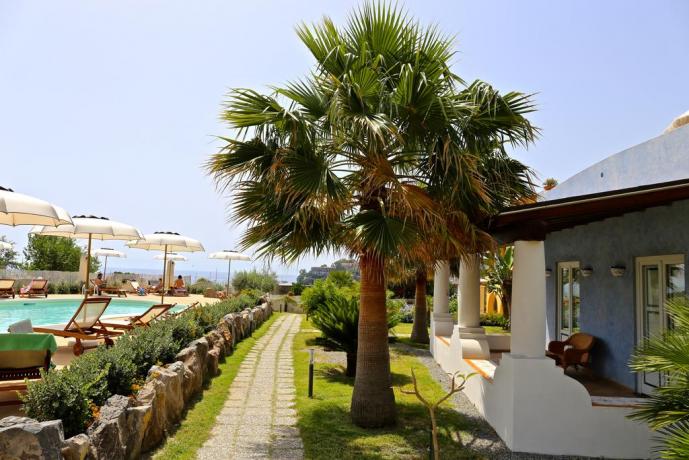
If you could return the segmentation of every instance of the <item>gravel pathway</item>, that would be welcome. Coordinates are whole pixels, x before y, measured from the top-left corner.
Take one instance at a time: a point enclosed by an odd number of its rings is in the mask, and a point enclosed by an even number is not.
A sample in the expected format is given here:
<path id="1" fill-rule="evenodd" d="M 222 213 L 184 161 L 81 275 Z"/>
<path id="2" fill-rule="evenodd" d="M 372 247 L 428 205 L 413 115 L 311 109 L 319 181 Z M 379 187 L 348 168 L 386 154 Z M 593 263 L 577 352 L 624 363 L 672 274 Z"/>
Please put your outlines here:
<path id="1" fill-rule="evenodd" d="M 470 420 L 475 429 L 471 433 L 462 433 L 462 444 L 476 453 L 489 459 L 520 460 L 551 460 L 555 459 L 568 460 L 586 459 L 588 457 L 566 456 L 557 456 L 512 452 L 504 443 L 490 425 L 486 421 L 463 392 L 453 394 L 451 398 L 454 408 Z M 401 343 L 393 344 L 392 349 L 399 353 L 412 354 L 427 367 L 434 379 L 440 383 L 445 391 L 449 391 L 451 379 L 449 375 L 443 371 L 433 358 L 428 350 L 415 348 Z"/>
<path id="2" fill-rule="evenodd" d="M 296 423 L 294 375 L 292 349 L 294 336 L 298 332 L 302 316 L 294 314 L 284 314 L 273 323 L 267 333 L 259 339 L 245 358 L 231 386 L 228 397 L 212 431 L 211 436 L 197 453 L 197 458 L 202 460 L 237 459 L 303 459 L 303 446 Z"/>

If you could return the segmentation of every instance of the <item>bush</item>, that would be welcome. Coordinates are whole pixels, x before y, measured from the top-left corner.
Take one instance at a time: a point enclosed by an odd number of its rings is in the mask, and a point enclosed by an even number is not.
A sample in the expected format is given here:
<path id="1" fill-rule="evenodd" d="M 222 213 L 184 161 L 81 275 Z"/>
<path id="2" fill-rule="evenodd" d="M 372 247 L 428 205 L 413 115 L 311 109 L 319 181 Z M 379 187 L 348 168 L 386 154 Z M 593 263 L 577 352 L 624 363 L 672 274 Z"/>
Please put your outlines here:
<path id="1" fill-rule="evenodd" d="M 304 290 L 305 289 L 305 285 L 299 282 L 294 282 L 296 283 L 293 283 L 290 290 L 291 294 L 292 295 L 296 296 L 300 296 Z"/>
<path id="2" fill-rule="evenodd" d="M 26 415 L 41 421 L 62 419 L 66 437 L 81 433 L 93 418 L 92 407 L 102 405 L 111 395 L 118 394 L 127 396 L 135 393 L 137 386 L 145 380 L 148 371 L 152 365 L 171 362 L 179 351 L 191 341 L 200 337 L 215 327 L 226 314 L 255 306 L 258 298 L 249 293 L 190 311 L 176 317 L 172 317 L 154 323 L 149 327 L 136 328 L 120 337 L 110 349 L 102 346 L 73 360 L 69 367 L 62 370 L 44 373 L 42 380 L 28 383 L 27 393 L 22 397 Z"/>
<path id="3" fill-rule="evenodd" d="M 355 376 L 358 339 L 359 303 L 358 298 L 337 293 L 336 295 L 312 311 L 311 321 L 322 333 L 321 341 L 327 346 L 333 349 L 345 352 L 347 360 L 346 371 L 346 376 Z M 399 314 L 395 313 L 396 306 L 392 305 L 392 311 L 388 310 L 388 330 L 399 324 Z"/>
<path id="4" fill-rule="evenodd" d="M 199 278 L 192 284 L 188 286 L 189 293 L 194 294 L 204 294 L 207 289 L 212 289 L 216 291 L 225 291 L 226 287 L 222 284 L 211 281 L 204 278 Z"/>
<path id="5" fill-rule="evenodd" d="M 266 271 L 260 272 L 254 270 L 249 271 L 237 271 L 232 279 L 232 285 L 237 292 L 249 289 L 254 289 L 258 290 L 262 293 L 271 292 L 276 288 L 278 283 L 275 273 Z"/>
<path id="6" fill-rule="evenodd" d="M 501 314 L 492 313 L 488 314 L 481 315 L 480 322 L 480 326 L 498 326 L 504 329 L 508 329 L 510 324 L 509 323 L 509 319 Z"/>

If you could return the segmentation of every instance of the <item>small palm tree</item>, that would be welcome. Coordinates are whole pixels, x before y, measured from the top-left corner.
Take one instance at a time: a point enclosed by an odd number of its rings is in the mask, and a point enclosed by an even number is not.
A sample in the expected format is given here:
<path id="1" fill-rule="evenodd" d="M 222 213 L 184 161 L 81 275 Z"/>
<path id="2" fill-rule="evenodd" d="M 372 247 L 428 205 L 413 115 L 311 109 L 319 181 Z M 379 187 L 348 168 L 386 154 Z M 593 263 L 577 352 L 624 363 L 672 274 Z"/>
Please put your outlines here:
<path id="1" fill-rule="evenodd" d="M 387 322 L 385 269 L 388 258 L 416 256 L 419 247 L 434 247 L 433 254 L 425 254 L 429 261 L 439 252 L 454 254 L 473 253 L 492 244 L 492 239 L 477 225 L 513 201 L 534 194 L 529 168 L 506 155 L 506 146 L 530 144 L 538 133 L 525 116 L 533 110 L 530 96 L 516 92 L 502 94 L 480 80 L 468 85 L 450 70 L 454 42 L 435 27 L 423 27 L 397 7 L 381 3 L 366 3 L 351 14 L 345 27 L 339 28 L 327 17 L 320 24 L 298 26 L 297 34 L 316 60 L 316 66 L 305 79 L 275 88 L 270 95 L 247 89 L 231 90 L 223 117 L 238 134 L 237 138 L 223 138 L 224 148 L 209 161 L 208 168 L 221 188 L 232 188 L 232 219 L 248 226 L 241 243 L 246 247 L 256 245 L 259 253 L 272 254 L 290 262 L 309 252 L 346 251 L 359 260 L 361 277 L 358 359 L 351 409 L 352 420 L 360 426 L 375 427 L 396 423 L 396 409 L 391 385 Z"/>
<path id="2" fill-rule="evenodd" d="M 643 406 L 633 414 L 632 418 L 648 422 L 651 428 L 658 431 L 661 435 L 659 439 L 662 445 L 660 455 L 666 459 L 689 459 L 689 299 L 685 297 L 677 297 L 667 302 L 666 309 L 670 318 L 671 327 L 661 336 L 652 337 L 635 351 L 631 361 L 631 368 L 637 372 L 660 372 L 665 376 L 666 384 L 656 390 Z"/>
<path id="3" fill-rule="evenodd" d="M 324 344 L 329 347 L 346 353 L 346 375 L 351 377 L 356 375 L 358 339 L 359 307 L 359 299 L 351 298 L 338 293 L 335 297 L 327 301 L 316 310 L 310 318 L 313 324 L 322 332 Z M 389 314 L 387 324 L 388 331 L 399 323 L 399 316 Z"/>

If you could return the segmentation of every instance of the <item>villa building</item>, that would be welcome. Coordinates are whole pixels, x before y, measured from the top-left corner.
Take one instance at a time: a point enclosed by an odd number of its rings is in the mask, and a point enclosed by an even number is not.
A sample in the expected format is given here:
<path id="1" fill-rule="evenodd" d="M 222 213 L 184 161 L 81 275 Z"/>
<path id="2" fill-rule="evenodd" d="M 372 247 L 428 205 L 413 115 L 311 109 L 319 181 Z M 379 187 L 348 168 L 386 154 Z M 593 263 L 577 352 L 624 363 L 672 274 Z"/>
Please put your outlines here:
<path id="1" fill-rule="evenodd" d="M 672 297 L 685 294 L 689 279 L 685 267 L 689 244 L 689 112 L 676 120 L 663 135 L 611 156 L 578 173 L 544 195 L 538 202 L 508 209 L 491 222 L 489 230 L 500 243 L 515 245 L 511 337 L 485 334 L 479 323 L 479 257 L 463 261 L 460 272 L 458 325 L 447 313 L 448 265 L 440 263 L 436 271 L 434 307 L 431 350 L 436 360 L 447 372 L 476 372 L 480 375 L 469 380 L 465 393 L 512 450 L 535 453 L 633 458 L 651 458 L 654 444 L 653 434 L 645 424 L 627 418 L 642 398 L 664 383 L 662 374 L 634 374 L 627 364 L 635 347 L 650 335 L 660 333 L 669 325 L 663 304 Z M 547 344 L 553 340 L 563 340 L 579 331 L 595 336 L 589 369 L 562 368 L 544 354 Z"/>

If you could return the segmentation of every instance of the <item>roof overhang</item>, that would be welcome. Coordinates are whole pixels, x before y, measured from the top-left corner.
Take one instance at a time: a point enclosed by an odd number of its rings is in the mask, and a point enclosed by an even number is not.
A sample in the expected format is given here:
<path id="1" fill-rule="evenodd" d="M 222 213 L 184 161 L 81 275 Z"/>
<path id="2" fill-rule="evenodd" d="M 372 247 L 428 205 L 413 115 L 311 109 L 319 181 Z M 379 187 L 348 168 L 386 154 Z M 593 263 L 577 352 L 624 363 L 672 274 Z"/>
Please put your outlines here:
<path id="1" fill-rule="evenodd" d="M 499 242 L 504 244 L 519 240 L 544 240 L 548 233 L 565 229 L 657 206 L 667 205 L 675 201 L 689 199 L 689 179 L 682 180 L 592 194 L 540 202 L 509 208 L 492 219 L 487 229 Z"/>

